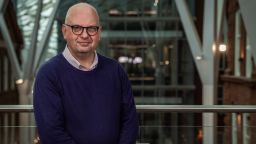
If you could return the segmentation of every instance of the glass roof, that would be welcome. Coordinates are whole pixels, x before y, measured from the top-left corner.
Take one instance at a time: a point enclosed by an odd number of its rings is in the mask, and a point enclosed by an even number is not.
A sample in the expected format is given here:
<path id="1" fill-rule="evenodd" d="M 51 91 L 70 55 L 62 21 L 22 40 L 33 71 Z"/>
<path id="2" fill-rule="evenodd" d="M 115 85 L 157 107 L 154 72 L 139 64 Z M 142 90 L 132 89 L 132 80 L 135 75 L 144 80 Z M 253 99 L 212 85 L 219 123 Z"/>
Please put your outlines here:
<path id="1" fill-rule="evenodd" d="M 24 62 L 27 60 L 30 47 L 32 39 L 32 34 L 34 26 L 36 22 L 35 20 L 37 11 L 38 9 L 38 4 L 39 0 L 18 0 L 17 3 L 17 13 L 18 23 L 22 32 L 24 41 L 23 57 L 22 57 Z M 47 25 L 52 11 L 53 11 L 53 7 L 56 1 L 57 0 L 43 0 L 41 16 L 39 24 L 40 26 L 39 31 L 38 29 L 37 44 L 39 43 L 42 38 L 45 32 L 45 29 Z M 57 50 L 57 22 L 54 22 L 51 35 L 49 41 L 48 47 L 49 47 L 45 56 L 47 57 L 51 57 L 57 53 L 56 48 Z"/>

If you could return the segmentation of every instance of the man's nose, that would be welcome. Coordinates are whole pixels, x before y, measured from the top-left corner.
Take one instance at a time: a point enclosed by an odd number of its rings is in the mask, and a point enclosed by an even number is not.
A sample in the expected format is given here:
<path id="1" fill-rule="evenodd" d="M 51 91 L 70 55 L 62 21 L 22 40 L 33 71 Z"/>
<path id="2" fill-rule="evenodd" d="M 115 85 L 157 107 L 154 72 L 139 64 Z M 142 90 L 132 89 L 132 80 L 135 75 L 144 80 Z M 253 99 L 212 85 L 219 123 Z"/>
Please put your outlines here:
<path id="1" fill-rule="evenodd" d="M 82 34 L 81 32 L 81 37 L 85 38 L 89 36 L 87 32 L 87 30 L 88 29 L 84 28 Z"/>

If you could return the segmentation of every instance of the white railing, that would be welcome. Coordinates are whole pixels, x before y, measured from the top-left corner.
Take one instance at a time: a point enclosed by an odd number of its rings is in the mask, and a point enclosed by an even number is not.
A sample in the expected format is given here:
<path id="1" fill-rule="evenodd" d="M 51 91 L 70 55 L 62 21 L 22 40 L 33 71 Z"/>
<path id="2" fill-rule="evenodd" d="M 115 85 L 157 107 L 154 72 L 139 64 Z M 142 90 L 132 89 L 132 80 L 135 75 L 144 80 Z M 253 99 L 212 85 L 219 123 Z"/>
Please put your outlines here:
<path id="1" fill-rule="evenodd" d="M 254 105 L 137 105 L 136 108 L 138 112 L 193 112 L 191 113 L 198 112 L 202 113 L 207 112 L 211 112 L 215 113 L 222 112 L 242 112 L 251 113 L 256 112 L 256 106 Z M 0 112 L 33 112 L 33 105 L 0 105 Z"/>
<path id="2" fill-rule="evenodd" d="M 28 125 L 24 124 L 20 118 L 20 114 L 24 114 L 30 115 L 30 120 L 34 119 L 33 116 L 33 105 L 0 105 L 0 144 L 6 144 L 17 143 L 15 142 L 20 141 L 25 138 L 22 134 L 27 133 L 26 138 L 23 143 L 30 143 L 28 144 L 36 143 L 37 139 L 37 136 L 35 123 L 28 123 Z M 192 113 L 232 113 L 232 119 L 239 119 L 237 116 L 241 118 L 250 115 L 247 113 L 256 113 L 256 105 L 136 105 L 137 112 L 141 114 L 150 113 L 175 113 Z M 144 124 L 140 125 L 140 135 L 139 142 L 144 143 L 148 140 L 147 138 L 154 139 L 150 136 L 148 136 L 148 130 L 153 130 L 158 132 L 162 135 L 165 129 L 172 129 L 177 131 L 177 128 L 180 127 L 184 130 L 184 129 L 189 130 L 189 128 L 194 128 L 203 127 L 205 126 L 175 125 L 168 125 L 170 126 L 161 125 L 161 121 L 158 125 L 150 125 Z M 238 128 L 234 122 L 230 125 L 220 126 L 216 125 L 208 126 L 206 127 L 221 127 L 229 129 L 232 127 L 232 136 L 236 134 Z M 254 125 L 244 125 L 245 130 L 243 131 L 247 131 L 250 129 L 256 128 Z M 250 136 L 246 133 L 242 134 L 246 136 L 244 139 L 246 141 L 250 141 L 245 138 Z M 235 137 L 234 140 L 232 138 L 232 142 L 236 141 Z M 158 118 L 163 118 L 160 114 Z M 19 119 L 19 123 L 17 123 L 16 119 Z M 18 131 L 21 135 L 16 135 Z M 162 141 L 157 143 L 162 144 Z M 145 133 L 146 138 L 143 137 Z M 143 121 L 143 115 L 142 118 Z M 246 120 L 246 118 L 243 119 Z"/>

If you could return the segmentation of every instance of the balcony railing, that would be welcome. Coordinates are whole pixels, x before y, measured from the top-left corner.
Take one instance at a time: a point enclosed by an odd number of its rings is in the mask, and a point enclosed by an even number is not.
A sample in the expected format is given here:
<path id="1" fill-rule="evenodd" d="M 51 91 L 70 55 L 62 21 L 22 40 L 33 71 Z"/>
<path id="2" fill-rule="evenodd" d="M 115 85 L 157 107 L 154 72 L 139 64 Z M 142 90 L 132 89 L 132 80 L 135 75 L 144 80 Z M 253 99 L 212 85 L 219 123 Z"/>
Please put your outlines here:
<path id="1" fill-rule="evenodd" d="M 187 144 L 185 143 L 194 144 L 202 144 L 203 128 L 206 127 L 211 127 L 215 129 L 216 137 L 216 143 L 221 144 L 238 143 L 248 144 L 256 139 L 254 139 L 256 127 L 255 123 L 256 117 L 256 106 L 250 105 L 137 105 L 136 107 L 139 114 L 140 122 L 140 130 L 138 138 L 138 143 L 149 144 Z M 33 105 L 0 105 L 0 144 L 21 144 L 26 143 L 32 144 L 36 140 L 37 134 L 33 114 Z M 212 113 L 216 114 L 217 120 L 213 125 L 202 125 L 202 113 Z"/>
<path id="2" fill-rule="evenodd" d="M 137 105 L 136 108 L 138 112 L 179 112 L 184 113 L 190 112 L 194 113 L 198 112 L 202 113 L 207 112 L 217 113 L 222 112 L 231 112 L 235 113 L 239 112 L 254 113 L 256 112 L 256 106 L 254 105 Z M 0 112 L 33 112 L 33 106 L 31 105 L 0 105 Z"/>

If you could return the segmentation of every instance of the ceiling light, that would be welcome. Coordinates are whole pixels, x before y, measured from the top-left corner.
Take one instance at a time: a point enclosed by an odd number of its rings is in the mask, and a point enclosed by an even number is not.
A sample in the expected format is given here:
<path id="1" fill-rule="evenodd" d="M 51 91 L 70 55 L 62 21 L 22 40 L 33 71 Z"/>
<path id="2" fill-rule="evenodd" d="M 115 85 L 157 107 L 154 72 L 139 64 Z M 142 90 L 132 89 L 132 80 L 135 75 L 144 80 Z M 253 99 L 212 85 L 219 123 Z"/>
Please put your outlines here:
<path id="1" fill-rule="evenodd" d="M 135 57 L 133 61 L 133 64 L 138 64 L 143 62 L 141 61 L 143 61 L 141 57 Z"/>
<path id="2" fill-rule="evenodd" d="M 128 62 L 128 57 L 126 56 L 120 56 L 118 59 L 118 60 L 120 63 L 124 63 Z"/>

